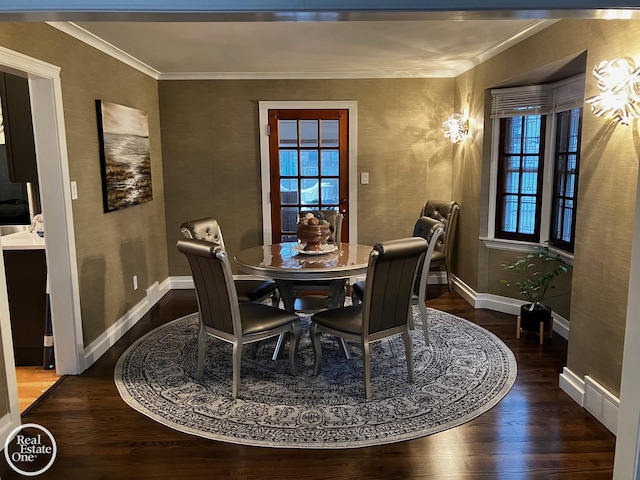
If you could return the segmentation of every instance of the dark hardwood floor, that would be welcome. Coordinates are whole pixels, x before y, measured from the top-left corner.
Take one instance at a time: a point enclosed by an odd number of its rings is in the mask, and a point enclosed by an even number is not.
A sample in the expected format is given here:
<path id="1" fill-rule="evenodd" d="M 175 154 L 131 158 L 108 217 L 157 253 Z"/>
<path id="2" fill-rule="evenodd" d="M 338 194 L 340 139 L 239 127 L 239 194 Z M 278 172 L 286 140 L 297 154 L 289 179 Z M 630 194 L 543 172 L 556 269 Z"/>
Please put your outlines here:
<path id="1" fill-rule="evenodd" d="M 489 479 L 608 479 L 612 477 L 615 437 L 558 387 L 559 375 L 566 364 L 567 342 L 558 335 L 541 347 L 535 334 L 516 340 L 514 316 L 483 310 L 475 310 L 457 295 L 439 286 L 430 286 L 428 305 L 468 319 L 483 326 L 498 336 L 514 351 L 518 364 L 518 380 L 507 396 L 489 412 L 459 427 L 416 440 L 367 448 L 335 450 L 299 450 L 241 446 L 212 441 L 178 432 L 155 422 L 130 408 L 120 399 L 113 380 L 114 363 L 133 341 L 156 326 L 196 310 L 194 291 L 172 291 L 110 350 L 82 375 L 66 377 L 28 411 L 22 421 L 41 424 L 52 432 L 58 442 L 58 457 L 49 471 L 37 478 L 56 479 L 258 479 Z M 21 478 L 10 469 L 2 457 L 0 461 L 0 476 L 3 480 Z"/>

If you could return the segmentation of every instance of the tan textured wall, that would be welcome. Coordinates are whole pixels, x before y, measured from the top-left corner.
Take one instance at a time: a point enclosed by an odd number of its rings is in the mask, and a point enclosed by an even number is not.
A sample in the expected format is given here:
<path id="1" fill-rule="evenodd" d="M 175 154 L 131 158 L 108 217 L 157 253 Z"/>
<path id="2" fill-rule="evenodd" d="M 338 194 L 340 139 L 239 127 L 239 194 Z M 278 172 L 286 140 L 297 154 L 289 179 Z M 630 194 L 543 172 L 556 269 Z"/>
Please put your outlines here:
<path id="1" fill-rule="evenodd" d="M 371 243 L 411 235 L 415 221 L 427 198 L 450 198 L 451 172 L 451 143 L 441 134 L 441 123 L 452 111 L 453 79 L 376 79 L 372 80 L 288 80 L 204 81 L 161 81 L 159 86 L 165 177 L 169 270 L 171 275 L 189 275 L 188 265 L 175 249 L 180 224 L 186 220 L 209 216 L 217 217 L 223 230 L 226 244 L 231 252 L 262 243 L 262 234 L 258 102 L 282 100 L 346 100 L 358 102 L 358 171 L 370 172 L 370 184 L 358 186 L 358 242 Z"/>
<path id="2" fill-rule="evenodd" d="M 145 289 L 155 282 L 165 280 L 168 275 L 166 252 L 166 232 L 164 214 L 164 194 L 157 81 L 75 39 L 45 24 L 37 23 L 1 23 L 0 28 L 0 45 L 60 67 L 69 163 L 70 179 L 77 181 L 79 200 L 73 202 L 73 210 L 84 338 L 86 346 L 112 325 L 145 296 Z M 133 107 L 147 112 L 149 121 L 153 190 L 153 201 L 111 213 L 103 213 L 99 149 L 95 102 L 96 98 Z M 138 274 L 139 290 L 133 291 L 131 277 Z"/>
<path id="3" fill-rule="evenodd" d="M 616 127 L 592 115 L 587 104 L 583 122 L 576 248 L 571 291 L 556 307 L 561 314 L 570 305 L 569 316 L 571 323 L 567 366 L 578 376 L 590 375 L 613 393 L 618 395 L 619 390 L 626 311 L 634 207 L 638 166 L 638 143 L 634 136 L 635 127 Z M 462 198 L 461 231 L 458 255 L 470 259 L 469 264 L 458 262 L 458 273 L 464 281 L 481 292 L 506 294 L 498 280 L 503 277 L 500 264 L 512 261 L 518 255 L 488 251 L 477 238 L 486 234 L 488 194 L 490 125 L 484 124 L 485 90 L 535 69 L 588 51 L 586 90 L 587 97 L 598 93 L 591 70 L 600 60 L 637 55 L 640 51 L 640 21 L 563 20 L 491 59 L 456 79 L 456 106 L 471 109 L 473 121 L 479 130 L 471 147 L 455 151 L 452 193 Z"/>

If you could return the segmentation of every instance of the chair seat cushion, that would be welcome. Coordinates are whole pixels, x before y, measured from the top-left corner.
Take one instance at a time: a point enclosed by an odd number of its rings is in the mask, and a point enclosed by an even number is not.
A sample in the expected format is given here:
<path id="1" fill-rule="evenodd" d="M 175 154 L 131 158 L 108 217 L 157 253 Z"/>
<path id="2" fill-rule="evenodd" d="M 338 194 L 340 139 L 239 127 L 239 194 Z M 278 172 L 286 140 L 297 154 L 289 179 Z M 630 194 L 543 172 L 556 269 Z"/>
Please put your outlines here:
<path id="1" fill-rule="evenodd" d="M 250 335 L 256 333 L 260 333 L 266 330 L 274 329 L 287 324 L 299 321 L 298 316 L 284 310 L 260 303 L 250 302 L 239 304 L 239 307 L 242 321 L 243 335 Z"/>
<path id="2" fill-rule="evenodd" d="M 271 280 L 236 280 L 235 283 L 237 294 L 239 302 L 247 302 L 260 300 L 269 296 L 276 290 L 276 283 Z"/>
<path id="3" fill-rule="evenodd" d="M 312 316 L 311 320 L 322 326 L 335 330 L 355 335 L 359 335 L 362 330 L 362 304 L 355 306 L 350 306 L 333 309 L 320 312 Z"/>

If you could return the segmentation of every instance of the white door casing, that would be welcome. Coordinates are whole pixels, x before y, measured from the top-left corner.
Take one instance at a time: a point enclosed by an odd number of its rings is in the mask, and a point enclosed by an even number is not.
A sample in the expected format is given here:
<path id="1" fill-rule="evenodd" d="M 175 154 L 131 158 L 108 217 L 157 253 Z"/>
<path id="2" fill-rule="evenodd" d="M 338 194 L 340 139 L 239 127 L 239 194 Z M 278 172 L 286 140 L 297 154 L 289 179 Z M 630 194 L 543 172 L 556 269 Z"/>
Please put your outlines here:
<path id="1" fill-rule="evenodd" d="M 81 373 L 86 367 L 83 354 L 84 350 L 81 321 L 77 265 L 66 142 L 60 74 L 60 68 L 0 46 L 0 65 L 4 71 L 28 77 L 33 123 L 34 136 L 41 197 L 45 221 L 47 270 L 49 275 L 51 308 L 55 346 L 56 372 L 61 375 Z M 0 440 L 3 446 L 6 435 L 20 423 L 14 360 L 4 266 L 0 267 L 0 331 L 3 348 L 9 403 L 9 422 L 4 418 L 0 419 Z"/>

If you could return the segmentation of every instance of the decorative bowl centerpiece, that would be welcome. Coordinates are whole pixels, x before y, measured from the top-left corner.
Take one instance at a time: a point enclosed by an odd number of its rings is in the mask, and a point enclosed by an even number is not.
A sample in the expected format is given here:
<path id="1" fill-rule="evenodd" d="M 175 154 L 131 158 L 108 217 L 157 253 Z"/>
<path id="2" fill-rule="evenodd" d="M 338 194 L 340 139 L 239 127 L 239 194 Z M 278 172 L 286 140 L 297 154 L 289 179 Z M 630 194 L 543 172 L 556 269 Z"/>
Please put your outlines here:
<path id="1" fill-rule="evenodd" d="M 329 222 L 328 222 L 322 218 L 319 218 L 312 213 L 308 213 L 303 217 L 301 218 L 297 226 L 297 236 L 300 241 L 306 244 L 303 251 L 322 251 L 323 245 L 327 243 L 327 241 L 331 234 Z"/>

